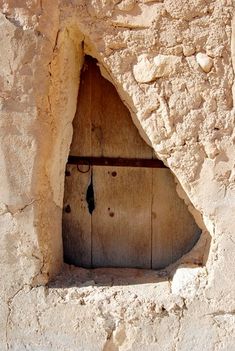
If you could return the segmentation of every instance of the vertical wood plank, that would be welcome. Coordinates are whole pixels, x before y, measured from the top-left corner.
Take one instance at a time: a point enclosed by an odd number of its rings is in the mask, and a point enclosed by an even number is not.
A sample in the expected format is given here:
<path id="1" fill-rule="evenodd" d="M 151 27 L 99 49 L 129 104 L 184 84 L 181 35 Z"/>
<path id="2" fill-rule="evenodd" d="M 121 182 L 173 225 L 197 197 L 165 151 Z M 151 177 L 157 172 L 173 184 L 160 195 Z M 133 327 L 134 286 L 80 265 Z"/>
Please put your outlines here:
<path id="1" fill-rule="evenodd" d="M 91 115 L 93 106 L 92 95 L 92 86 L 93 82 L 91 74 L 89 67 L 85 64 L 82 71 L 80 82 L 79 92 L 77 102 L 77 110 L 73 122 L 73 136 L 72 143 L 70 149 L 70 155 L 79 156 L 91 156 Z"/>
<path id="2" fill-rule="evenodd" d="M 176 191 L 176 187 L 173 176 L 169 169 L 153 169 L 153 186 L 152 225 L 152 268 L 156 269 L 160 269 L 165 267 L 178 259 L 187 252 L 194 246 L 200 235 L 200 231 L 182 199 L 180 199 Z"/>
<path id="3" fill-rule="evenodd" d="M 96 206 L 92 216 L 92 262 L 94 267 L 110 266 L 115 267 L 128 267 L 151 268 L 151 169 L 135 168 L 124 168 L 102 167 L 93 167 L 94 188 L 96 196 Z"/>
<path id="4" fill-rule="evenodd" d="M 90 171 L 87 173 L 80 173 L 75 165 L 67 165 L 67 175 L 65 179 L 65 190 L 63 216 L 63 236 L 64 258 L 65 262 L 79 266 L 87 267 L 91 267 L 91 216 L 88 210 L 86 199 L 86 191 L 90 181 Z"/>
<path id="5" fill-rule="evenodd" d="M 96 207 L 92 216 L 92 258 L 93 266 L 136 267 L 150 268 L 151 254 L 151 171 L 143 169 L 118 168 L 114 169 L 107 167 L 93 167 L 93 173 Z M 129 112 L 121 100 L 112 84 L 102 77 L 97 66 L 92 61 L 88 63 L 90 73 L 93 79 L 92 88 L 91 127 L 91 147 L 92 156 L 147 158 L 152 158 L 152 150 L 143 140 L 133 122 Z M 141 190 L 139 185 L 141 182 Z"/>
<path id="6" fill-rule="evenodd" d="M 152 150 L 141 137 L 136 127 L 133 122 L 129 111 L 121 100 L 115 88 L 111 83 L 101 76 L 99 69 L 93 61 L 88 63 L 89 71 L 92 76 L 92 96 L 91 117 L 92 123 L 91 132 L 92 156 L 122 157 L 133 158 L 152 158 Z"/>
<path id="7" fill-rule="evenodd" d="M 88 210 L 86 199 L 86 193 L 90 180 L 91 172 L 86 173 L 82 173 L 78 171 L 76 166 L 67 165 L 67 169 L 70 173 L 70 176 L 65 176 L 64 204 L 62 232 L 63 230 L 63 240 L 64 258 L 65 262 L 78 266 L 89 267 L 91 266 L 91 216 Z M 91 122 L 92 88 L 92 77 L 87 65 L 85 64 L 82 71 L 80 82 L 79 92 L 77 102 L 77 110 L 73 122 L 73 138 L 70 150 L 70 155 L 83 156 L 91 156 Z M 72 212 L 66 213 L 66 207 L 70 206 Z M 87 166 L 79 166 L 84 172 L 87 168 Z"/>

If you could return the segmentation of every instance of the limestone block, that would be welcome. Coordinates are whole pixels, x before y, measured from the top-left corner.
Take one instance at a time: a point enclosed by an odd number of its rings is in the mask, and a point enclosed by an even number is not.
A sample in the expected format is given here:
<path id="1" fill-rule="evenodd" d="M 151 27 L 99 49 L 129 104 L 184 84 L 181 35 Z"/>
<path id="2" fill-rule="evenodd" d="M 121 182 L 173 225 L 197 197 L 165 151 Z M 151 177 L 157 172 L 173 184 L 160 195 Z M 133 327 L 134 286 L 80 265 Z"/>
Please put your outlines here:
<path id="1" fill-rule="evenodd" d="M 117 7 L 119 9 L 122 11 L 131 11 L 135 5 L 136 1 L 137 0 L 124 0 L 118 4 Z"/>
<path id="2" fill-rule="evenodd" d="M 166 10 L 168 11 L 173 18 L 179 18 L 189 20 L 197 16 L 201 16 L 202 14 L 206 12 L 206 1 L 204 0 L 165 0 L 164 2 Z"/>
<path id="3" fill-rule="evenodd" d="M 191 45 L 184 45 L 183 48 L 183 54 L 186 56 L 190 56 L 194 54 L 195 52 L 195 48 Z"/>
<path id="4" fill-rule="evenodd" d="M 147 28 L 151 26 L 153 22 L 158 21 L 164 11 L 164 5 L 161 3 L 153 1 L 151 4 L 143 3 L 131 0 L 127 0 L 120 2 L 116 7 L 110 20 L 115 26 L 127 28 Z"/>
<path id="5" fill-rule="evenodd" d="M 138 59 L 137 63 L 133 68 L 133 73 L 136 80 L 141 83 L 145 83 L 153 81 L 156 77 L 156 67 L 154 61 L 151 59 L 149 59 L 148 55 L 142 54 L 144 55 L 139 56 Z"/>
<path id="6" fill-rule="evenodd" d="M 200 276 L 206 275 L 205 274 L 205 269 L 197 266 L 187 265 L 182 265 L 184 266 L 179 266 L 179 267 L 174 275 L 172 282 L 172 293 L 176 295 L 178 295 L 186 299 L 191 299 L 195 296 L 200 285 Z"/>
<path id="7" fill-rule="evenodd" d="M 196 56 L 196 60 L 197 62 L 204 72 L 209 73 L 213 65 L 213 60 L 209 56 L 204 53 L 198 53 Z"/>
<path id="8" fill-rule="evenodd" d="M 180 63 L 181 59 L 179 57 L 171 55 L 158 55 L 154 57 L 150 57 L 146 54 L 141 54 L 138 58 L 137 64 L 133 66 L 133 71 L 135 79 L 140 83 L 148 83 L 158 78 L 168 76 L 176 71 L 177 67 Z"/>
<path id="9" fill-rule="evenodd" d="M 147 3 L 156 2 L 163 2 L 163 0 L 142 0 L 143 3 Z"/>

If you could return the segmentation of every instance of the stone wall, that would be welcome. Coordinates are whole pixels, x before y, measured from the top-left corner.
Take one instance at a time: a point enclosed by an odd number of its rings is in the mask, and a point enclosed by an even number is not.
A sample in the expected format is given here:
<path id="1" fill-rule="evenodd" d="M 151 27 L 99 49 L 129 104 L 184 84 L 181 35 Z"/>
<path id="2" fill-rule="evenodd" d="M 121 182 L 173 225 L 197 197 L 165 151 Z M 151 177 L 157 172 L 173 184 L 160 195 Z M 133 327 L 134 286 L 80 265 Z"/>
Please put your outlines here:
<path id="1" fill-rule="evenodd" d="M 0 153 L 0 249 L 1 255 L 0 350 L 77 350 L 135 351 L 150 350 L 233 350 L 235 342 L 235 254 L 234 219 L 235 202 L 233 81 L 234 75 L 233 0 L 69 0 L 33 1 L 1 0 L 0 5 L 0 82 L 1 86 Z M 196 247 L 175 264 L 160 272 L 98 269 L 92 272 L 64 265 L 62 258 L 61 220 L 65 166 L 72 137 L 72 121 L 75 114 L 80 72 L 85 53 L 97 58 L 103 75 L 113 83 L 130 112 L 143 138 L 153 147 L 157 154 L 176 176 L 178 192 L 188 205 L 203 233 Z"/>

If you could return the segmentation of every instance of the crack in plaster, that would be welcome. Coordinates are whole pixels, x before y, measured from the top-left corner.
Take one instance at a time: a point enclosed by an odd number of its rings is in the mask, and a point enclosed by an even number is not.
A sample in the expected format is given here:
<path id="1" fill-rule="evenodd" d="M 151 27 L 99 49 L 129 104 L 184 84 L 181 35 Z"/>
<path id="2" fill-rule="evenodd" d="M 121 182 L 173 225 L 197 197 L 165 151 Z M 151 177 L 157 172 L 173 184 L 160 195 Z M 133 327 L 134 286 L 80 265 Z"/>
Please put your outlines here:
<path id="1" fill-rule="evenodd" d="M 12 24 L 17 28 L 19 28 L 23 30 L 24 29 L 23 27 L 18 20 L 17 20 L 13 17 L 8 16 L 6 13 L 2 12 L 1 12 L 7 21 Z"/>
<path id="2" fill-rule="evenodd" d="M 111 329 L 111 332 L 108 333 L 105 344 L 104 345 L 102 351 L 111 351 L 109 350 L 115 351 L 119 351 L 121 346 L 123 345 L 127 337 L 126 334 L 126 329 L 122 323 L 122 329 L 119 324 L 115 323 L 114 328 Z"/>
<path id="3" fill-rule="evenodd" d="M 27 208 L 35 203 L 39 201 L 40 200 L 34 199 L 30 201 L 30 202 L 19 208 L 14 211 L 10 210 L 10 206 L 4 203 L 2 204 L 5 208 L 5 210 L 3 210 L 0 214 L 0 216 L 4 215 L 8 213 L 12 216 L 14 217 L 15 216 L 19 214 L 20 213 L 21 213 Z"/>
<path id="4" fill-rule="evenodd" d="M 180 310 L 180 313 L 178 318 L 178 322 L 179 324 L 175 339 L 174 351 L 180 351 L 180 349 L 178 347 L 180 339 L 180 335 L 182 328 L 182 324 L 181 324 L 183 317 L 184 319 L 184 314 L 185 310 L 187 310 L 186 300 L 183 298 L 182 297 L 183 305 Z"/>
<path id="5" fill-rule="evenodd" d="M 19 289 L 7 300 L 8 312 L 6 320 L 6 328 L 5 332 L 6 344 L 7 350 L 10 350 L 9 332 L 9 327 L 12 311 L 12 306 L 14 302 L 14 300 L 21 291 L 24 290 L 25 287 L 30 287 L 31 290 L 31 286 L 29 284 L 25 284 Z"/>
<path id="6" fill-rule="evenodd" d="M 235 315 L 235 310 L 230 311 L 226 311 L 220 310 L 222 311 L 219 311 L 207 314 L 204 316 L 214 316 L 212 317 L 220 316 L 231 315 Z"/>

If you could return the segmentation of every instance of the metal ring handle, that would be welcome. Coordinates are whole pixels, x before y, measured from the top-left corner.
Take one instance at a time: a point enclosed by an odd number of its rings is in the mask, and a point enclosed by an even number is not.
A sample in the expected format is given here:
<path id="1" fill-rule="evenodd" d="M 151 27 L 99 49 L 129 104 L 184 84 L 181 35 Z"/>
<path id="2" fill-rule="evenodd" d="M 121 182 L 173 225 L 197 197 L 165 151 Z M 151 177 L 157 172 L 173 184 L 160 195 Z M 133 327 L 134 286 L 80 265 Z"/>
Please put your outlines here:
<path id="1" fill-rule="evenodd" d="M 79 168 L 79 164 L 77 164 L 77 169 L 79 172 L 84 174 L 89 172 L 91 167 L 89 163 L 87 164 L 88 168 L 87 170 L 83 171 Z"/>

